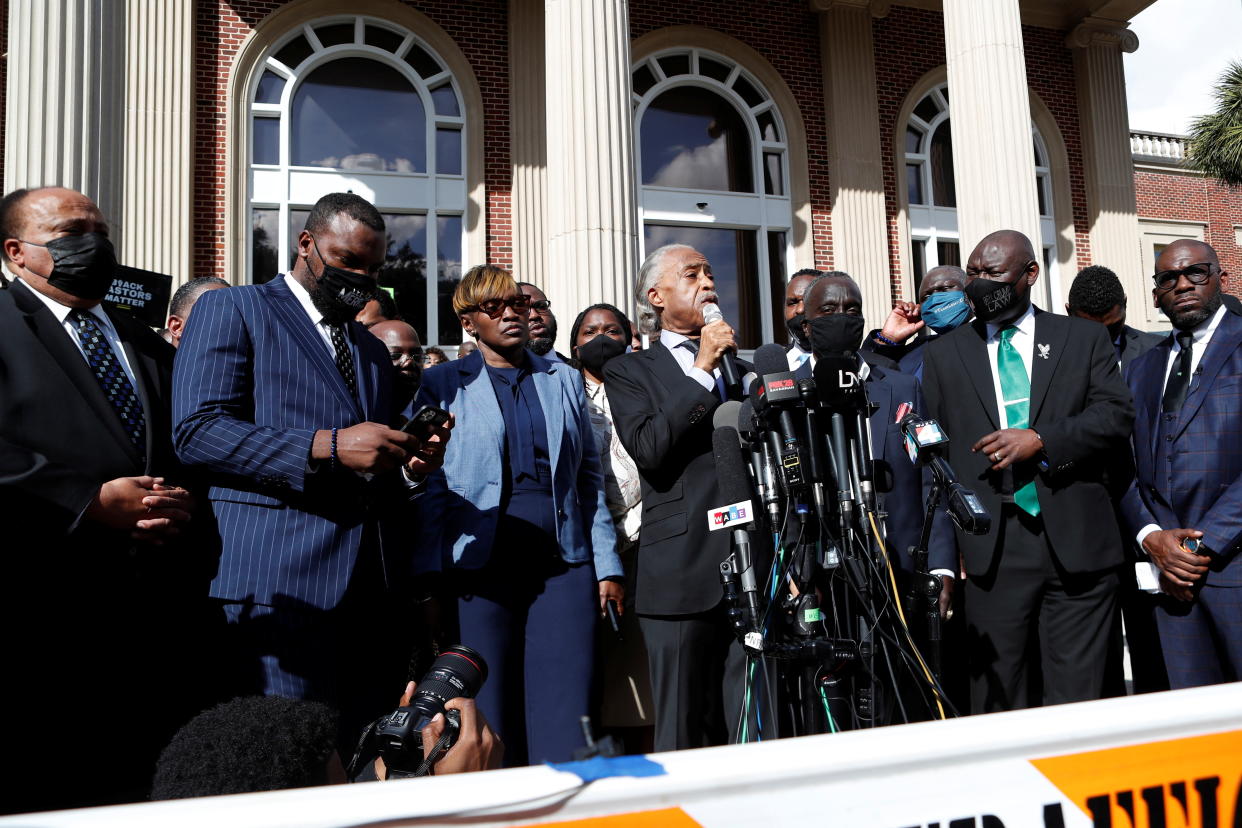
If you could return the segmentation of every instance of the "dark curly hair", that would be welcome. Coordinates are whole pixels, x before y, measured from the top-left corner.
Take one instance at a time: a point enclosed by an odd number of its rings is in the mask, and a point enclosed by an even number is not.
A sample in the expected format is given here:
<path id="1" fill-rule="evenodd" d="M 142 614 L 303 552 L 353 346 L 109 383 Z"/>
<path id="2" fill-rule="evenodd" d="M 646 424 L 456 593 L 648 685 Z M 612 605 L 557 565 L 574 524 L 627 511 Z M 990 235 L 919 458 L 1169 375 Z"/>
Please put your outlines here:
<path id="1" fill-rule="evenodd" d="M 584 309 L 576 318 L 571 328 L 569 341 L 571 350 L 576 347 L 577 337 L 586 315 L 595 310 L 604 310 L 614 314 L 623 332 L 627 344 L 633 339 L 633 330 L 632 325 L 625 313 L 615 306 L 607 303 L 599 303 Z"/>
<path id="2" fill-rule="evenodd" d="M 1074 279 L 1067 298 L 1067 303 L 1071 312 L 1078 311 L 1094 317 L 1105 316 L 1113 307 L 1120 306 L 1125 307 L 1127 300 L 1120 280 L 1112 270 L 1104 266 L 1092 265 L 1080 271 Z"/>
<path id="3" fill-rule="evenodd" d="M 328 762 L 336 748 L 338 723 L 335 711 L 322 703 L 276 697 L 239 697 L 200 714 L 180 729 L 163 751 L 156 766 L 151 799 L 162 800 L 314 786 L 327 783 Z"/>

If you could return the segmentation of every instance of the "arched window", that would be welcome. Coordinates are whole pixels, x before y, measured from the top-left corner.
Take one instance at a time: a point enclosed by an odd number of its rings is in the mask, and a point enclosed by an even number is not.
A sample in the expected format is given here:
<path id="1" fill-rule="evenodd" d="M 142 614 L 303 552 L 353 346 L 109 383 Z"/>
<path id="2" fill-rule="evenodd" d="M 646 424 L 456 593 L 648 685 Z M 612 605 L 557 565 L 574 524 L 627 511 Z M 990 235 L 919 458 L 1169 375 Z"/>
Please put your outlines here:
<path id="1" fill-rule="evenodd" d="M 276 41 L 263 58 L 250 95 L 250 208 L 248 276 L 258 284 L 292 268 L 296 240 L 314 202 L 330 191 L 353 191 L 373 202 L 385 216 L 389 250 L 379 283 L 393 292 L 400 311 L 428 343 L 459 344 L 461 333 L 450 299 L 460 277 L 467 194 L 462 97 L 454 77 L 431 48 L 410 31 L 384 20 L 352 15 L 323 18 L 301 26 Z"/>
<path id="2" fill-rule="evenodd" d="M 941 84 L 928 92 L 914 107 L 905 127 L 904 152 L 906 196 L 909 214 L 913 289 L 916 293 L 918 284 L 926 270 L 942 265 L 964 266 L 963 256 L 968 253 L 960 249 L 958 231 L 952 150 L 952 136 L 947 85 Z M 1052 178 L 1047 150 L 1038 130 L 1031 125 L 1040 221 L 1043 272 L 1046 276 L 1037 287 L 1044 295 L 1056 281 L 1057 255 L 1056 251 L 1057 235 L 1053 206 Z M 1041 301 L 1047 307 L 1051 307 L 1045 295 Z"/>
<path id="3" fill-rule="evenodd" d="M 712 265 L 722 310 L 735 329 L 740 347 L 752 348 L 785 335 L 782 310 L 773 297 L 783 296 L 792 222 L 785 124 L 770 94 L 756 79 L 731 60 L 705 49 L 662 50 L 636 63 L 632 71 L 644 253 L 671 242 L 690 244 L 706 255 Z"/>

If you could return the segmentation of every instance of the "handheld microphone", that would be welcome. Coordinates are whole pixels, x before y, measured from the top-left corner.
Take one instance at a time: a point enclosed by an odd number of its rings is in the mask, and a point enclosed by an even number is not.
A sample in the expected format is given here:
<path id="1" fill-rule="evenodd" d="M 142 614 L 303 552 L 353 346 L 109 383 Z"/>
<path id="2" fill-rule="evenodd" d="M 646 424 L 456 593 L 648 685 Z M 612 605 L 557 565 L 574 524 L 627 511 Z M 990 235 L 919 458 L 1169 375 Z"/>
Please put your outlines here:
<path id="1" fill-rule="evenodd" d="M 736 429 L 726 426 L 713 431 L 713 455 L 715 460 L 719 491 L 727 505 L 708 511 L 709 531 L 727 528 L 732 532 L 730 558 L 721 563 L 721 575 L 727 591 L 732 576 L 737 575 L 745 601 L 744 614 L 746 632 L 744 644 L 751 650 L 763 650 L 757 580 L 753 565 L 748 528 L 754 521 L 754 510 L 751 503 L 751 490 L 740 445 L 740 438 Z"/>
<path id="2" fill-rule="evenodd" d="M 950 440 L 937 421 L 922 417 L 917 412 L 911 411 L 901 420 L 899 425 L 905 440 L 907 452 L 914 465 L 929 465 L 946 494 L 947 508 L 950 516 L 956 525 L 969 535 L 986 535 L 991 527 L 991 515 L 974 492 L 961 484 L 951 466 L 945 458 Z"/>
<path id="3" fill-rule="evenodd" d="M 727 350 L 721 355 L 719 365 L 727 396 L 732 400 L 740 400 L 743 395 L 743 388 L 734 353 Z M 710 324 L 717 321 L 723 320 L 723 315 L 718 305 L 714 303 L 708 303 L 703 306 L 703 316 L 705 324 Z"/>

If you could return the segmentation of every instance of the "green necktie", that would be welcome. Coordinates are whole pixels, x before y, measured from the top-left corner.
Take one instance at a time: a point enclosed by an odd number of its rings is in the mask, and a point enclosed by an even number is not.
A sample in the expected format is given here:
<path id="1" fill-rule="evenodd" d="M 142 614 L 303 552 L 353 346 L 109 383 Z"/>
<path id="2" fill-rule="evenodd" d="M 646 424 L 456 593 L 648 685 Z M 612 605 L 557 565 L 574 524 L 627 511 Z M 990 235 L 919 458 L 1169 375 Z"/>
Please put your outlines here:
<path id="1" fill-rule="evenodd" d="M 1017 327 L 1010 326 L 1001 331 L 997 359 L 997 363 L 1007 420 L 1008 428 L 1023 429 L 1028 427 L 1030 389 L 1030 380 L 1020 355 L 1012 342 Z M 1014 502 L 1031 516 L 1039 516 L 1040 510 L 1036 489 L 1032 479 L 1019 486 L 1015 467 L 1015 483 Z"/>

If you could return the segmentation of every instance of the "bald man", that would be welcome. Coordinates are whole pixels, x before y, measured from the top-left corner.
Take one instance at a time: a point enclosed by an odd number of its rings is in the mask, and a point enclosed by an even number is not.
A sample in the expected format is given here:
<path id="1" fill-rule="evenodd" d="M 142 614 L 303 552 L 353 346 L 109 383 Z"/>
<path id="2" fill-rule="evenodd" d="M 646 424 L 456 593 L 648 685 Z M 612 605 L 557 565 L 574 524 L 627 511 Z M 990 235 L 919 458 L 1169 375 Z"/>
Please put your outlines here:
<path id="1" fill-rule="evenodd" d="M 421 382 L 424 357 L 424 350 L 416 330 L 407 323 L 399 320 L 391 320 L 374 323 L 368 330 L 386 345 L 395 371 L 396 386 L 395 390 L 408 403 L 404 408 L 403 415 L 406 420 L 412 413 L 410 406 Z"/>
<path id="2" fill-rule="evenodd" d="M 1016 231 L 998 231 L 981 240 L 968 258 L 966 291 L 976 319 L 925 347 L 923 382 L 930 415 L 939 420 L 951 439 L 949 459 L 962 482 L 973 488 L 993 518 L 989 533 L 977 536 L 957 532 L 967 574 L 965 597 L 973 712 L 987 712 L 1098 698 L 1102 695 L 1109 641 L 1117 623 L 1118 569 L 1123 561 L 1122 541 L 1111 515 L 1113 506 L 1102 476 L 1108 455 L 1126 445 L 1135 413 L 1109 337 L 1102 325 L 1040 311 L 1031 304 L 1031 290 L 1040 275 L 1039 259 L 1027 237 Z M 1030 691 L 1030 678 L 1038 666 L 1043 686 Z"/>
<path id="3" fill-rule="evenodd" d="M 1134 431 L 1136 478 L 1122 501 L 1122 511 L 1163 593 L 1155 609 L 1169 682 L 1173 689 L 1242 680 L 1242 567 L 1237 554 L 1242 545 L 1242 433 L 1238 429 L 1242 371 L 1242 320 L 1221 288 L 1230 279 L 1211 245 L 1185 238 L 1168 245 L 1157 260 L 1152 299 L 1173 324 L 1174 333 L 1131 364 L 1126 376 L 1138 410 Z"/>
<path id="4" fill-rule="evenodd" d="M 145 798 L 158 750 L 182 722 L 176 706 L 203 701 L 196 696 L 212 677 L 190 674 L 190 658 L 201 668 L 203 646 L 187 613 L 195 603 L 205 608 L 208 576 L 196 581 L 190 543 L 208 533 L 187 528 L 193 510 L 184 472 L 172 453 L 169 398 L 174 349 L 130 314 L 102 306 L 117 265 L 106 221 L 97 206 L 81 192 L 50 187 L 12 192 L 0 202 L 0 251 L 14 280 L 0 295 L 0 520 L 4 528 L 6 599 L 0 603 L 0 623 L 7 632 L 0 650 L 7 677 L 0 694 L 4 731 L 21 758 L 8 763 L 0 809 L 13 810 L 65 808 Z M 70 710 L 89 711 L 74 717 L 90 733 L 67 750 L 48 730 Z M 84 770 L 71 780 L 47 770 L 68 763 Z"/>

